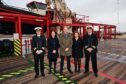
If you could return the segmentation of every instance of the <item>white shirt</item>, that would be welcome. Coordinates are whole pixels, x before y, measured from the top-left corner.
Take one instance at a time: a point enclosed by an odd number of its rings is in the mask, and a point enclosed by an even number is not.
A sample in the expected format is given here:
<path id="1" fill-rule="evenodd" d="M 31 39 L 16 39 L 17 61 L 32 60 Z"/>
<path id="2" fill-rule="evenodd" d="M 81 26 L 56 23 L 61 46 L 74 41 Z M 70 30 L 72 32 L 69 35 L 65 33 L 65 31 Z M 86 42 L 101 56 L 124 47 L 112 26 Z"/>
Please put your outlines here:
<path id="1" fill-rule="evenodd" d="M 92 33 L 88 33 L 88 35 L 92 35 Z"/>

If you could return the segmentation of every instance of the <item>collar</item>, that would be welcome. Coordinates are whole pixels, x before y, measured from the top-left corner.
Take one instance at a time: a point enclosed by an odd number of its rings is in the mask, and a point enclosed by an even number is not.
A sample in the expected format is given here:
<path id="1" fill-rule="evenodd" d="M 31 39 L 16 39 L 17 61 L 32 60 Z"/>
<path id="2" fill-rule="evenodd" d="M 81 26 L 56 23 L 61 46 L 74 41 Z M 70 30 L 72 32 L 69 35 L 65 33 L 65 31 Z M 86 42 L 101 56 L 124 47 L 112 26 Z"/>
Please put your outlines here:
<path id="1" fill-rule="evenodd" d="M 37 35 L 35 36 L 40 37 L 42 35 Z"/>
<path id="2" fill-rule="evenodd" d="M 93 33 L 88 33 L 89 36 L 93 35 L 91 34 Z"/>

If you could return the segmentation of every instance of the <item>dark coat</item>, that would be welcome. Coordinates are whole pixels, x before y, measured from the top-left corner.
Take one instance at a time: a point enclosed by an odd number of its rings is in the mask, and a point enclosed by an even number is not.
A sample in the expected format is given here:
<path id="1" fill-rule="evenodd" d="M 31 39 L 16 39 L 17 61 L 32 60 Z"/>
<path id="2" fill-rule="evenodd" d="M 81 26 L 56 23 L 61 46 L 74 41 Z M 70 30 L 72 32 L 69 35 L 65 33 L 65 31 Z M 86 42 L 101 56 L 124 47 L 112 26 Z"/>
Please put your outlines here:
<path id="1" fill-rule="evenodd" d="M 96 53 L 97 52 L 98 40 L 95 34 L 90 35 L 86 34 L 88 35 L 85 35 L 83 39 L 84 51 L 88 53 L 90 53 L 86 50 L 89 48 L 93 48 L 93 49 L 92 53 Z"/>
<path id="2" fill-rule="evenodd" d="M 44 51 L 43 55 L 44 53 L 45 55 L 45 49 L 42 49 L 46 47 L 46 39 L 44 35 L 39 37 L 36 35 L 32 37 L 32 41 L 31 45 L 33 54 L 35 55 L 36 50 L 42 50 Z"/>
<path id="3" fill-rule="evenodd" d="M 53 38 L 52 37 L 48 38 L 48 57 L 49 59 L 53 59 L 57 58 L 59 54 L 58 55 L 59 42 L 58 38 L 57 37 Z M 54 54 L 51 52 L 54 50 L 56 50 L 56 53 Z"/>
<path id="4" fill-rule="evenodd" d="M 82 58 L 83 56 L 83 43 L 81 38 L 80 38 L 77 40 L 76 41 L 74 37 L 73 39 L 72 52 L 72 56 L 75 58 Z"/>

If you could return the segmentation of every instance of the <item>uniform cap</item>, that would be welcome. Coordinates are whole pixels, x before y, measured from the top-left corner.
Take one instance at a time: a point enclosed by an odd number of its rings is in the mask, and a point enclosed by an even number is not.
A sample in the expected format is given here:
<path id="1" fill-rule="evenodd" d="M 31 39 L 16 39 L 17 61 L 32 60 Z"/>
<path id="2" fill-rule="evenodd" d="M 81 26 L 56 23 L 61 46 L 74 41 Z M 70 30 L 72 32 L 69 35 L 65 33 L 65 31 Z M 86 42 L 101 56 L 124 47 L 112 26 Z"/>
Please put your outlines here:
<path id="1" fill-rule="evenodd" d="M 34 30 L 42 30 L 42 27 L 35 27 Z"/>

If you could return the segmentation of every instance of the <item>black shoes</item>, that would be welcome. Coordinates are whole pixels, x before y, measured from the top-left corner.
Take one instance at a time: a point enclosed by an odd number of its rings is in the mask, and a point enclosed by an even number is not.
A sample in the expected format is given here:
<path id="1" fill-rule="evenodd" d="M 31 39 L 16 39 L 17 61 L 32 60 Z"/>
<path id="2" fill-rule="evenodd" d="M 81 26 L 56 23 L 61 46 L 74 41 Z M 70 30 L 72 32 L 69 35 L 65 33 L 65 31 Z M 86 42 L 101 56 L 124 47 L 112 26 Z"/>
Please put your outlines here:
<path id="1" fill-rule="evenodd" d="M 84 74 L 85 75 L 89 75 L 91 73 L 89 71 L 85 71 Z"/>
<path id="2" fill-rule="evenodd" d="M 77 72 L 79 73 L 80 72 L 80 68 Z"/>
<path id="3" fill-rule="evenodd" d="M 85 71 L 84 74 L 89 74 L 89 71 Z M 93 74 L 95 75 L 93 76 L 98 77 L 98 74 L 96 73 Z"/>
<path id="4" fill-rule="evenodd" d="M 42 77 L 45 77 L 45 75 L 46 74 L 42 73 Z"/>
<path id="5" fill-rule="evenodd" d="M 76 72 L 77 72 L 76 68 L 75 71 Z"/>
<path id="6" fill-rule="evenodd" d="M 69 69 L 68 71 L 72 74 L 73 72 Z"/>
<path id="7" fill-rule="evenodd" d="M 37 76 L 36 74 L 34 78 L 38 78 L 38 74 Z"/>
<path id="8" fill-rule="evenodd" d="M 93 76 L 98 77 L 98 74 L 96 73 L 93 74 L 95 75 Z"/>
<path id="9" fill-rule="evenodd" d="M 78 73 L 80 72 L 80 69 L 76 70 L 75 68 L 75 72 L 79 72 Z"/>
<path id="10" fill-rule="evenodd" d="M 85 71 L 84 74 L 90 73 L 89 72 L 89 71 Z"/>
<path id="11" fill-rule="evenodd" d="M 41 73 L 42 77 L 45 77 L 45 74 L 43 73 Z M 40 75 L 35 75 L 34 79 L 35 78 L 38 78 L 39 76 Z"/>

